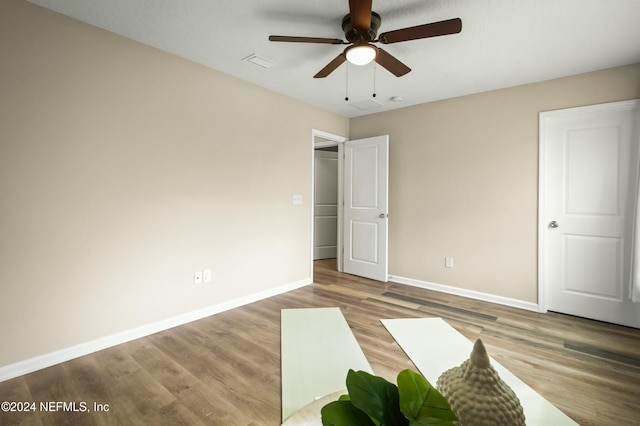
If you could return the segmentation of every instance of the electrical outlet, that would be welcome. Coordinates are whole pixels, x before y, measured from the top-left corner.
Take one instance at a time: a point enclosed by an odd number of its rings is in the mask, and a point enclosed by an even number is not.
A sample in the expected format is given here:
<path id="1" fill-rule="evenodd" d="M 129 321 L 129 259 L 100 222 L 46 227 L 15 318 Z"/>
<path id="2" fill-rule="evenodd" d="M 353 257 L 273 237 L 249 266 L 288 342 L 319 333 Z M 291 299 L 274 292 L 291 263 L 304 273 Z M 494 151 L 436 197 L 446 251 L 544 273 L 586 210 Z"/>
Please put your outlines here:
<path id="1" fill-rule="evenodd" d="M 194 274 L 194 283 L 195 285 L 199 285 L 202 284 L 202 277 L 203 279 L 202 272 L 200 271 L 196 271 Z"/>
<path id="2" fill-rule="evenodd" d="M 212 277 L 212 273 L 211 269 L 205 269 L 203 272 L 203 282 L 206 283 L 210 282 Z"/>
<path id="3" fill-rule="evenodd" d="M 445 267 L 448 268 L 453 268 L 453 257 L 445 257 Z"/>

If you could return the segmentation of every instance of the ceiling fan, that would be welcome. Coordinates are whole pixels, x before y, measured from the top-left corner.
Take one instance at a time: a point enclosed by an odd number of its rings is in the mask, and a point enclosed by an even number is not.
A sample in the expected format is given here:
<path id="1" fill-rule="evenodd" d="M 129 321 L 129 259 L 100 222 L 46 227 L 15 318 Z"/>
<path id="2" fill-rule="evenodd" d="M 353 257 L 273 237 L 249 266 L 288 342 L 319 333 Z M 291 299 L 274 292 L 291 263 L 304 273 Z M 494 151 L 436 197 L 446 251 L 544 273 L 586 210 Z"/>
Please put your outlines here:
<path id="1" fill-rule="evenodd" d="M 346 61 L 359 65 L 365 65 L 373 60 L 396 76 L 400 77 L 411 71 L 409 67 L 384 50 L 373 45 L 372 43 L 389 44 L 458 33 L 462 30 L 462 19 L 457 18 L 410 27 L 382 33 L 376 38 L 381 22 L 381 16 L 372 10 L 372 0 L 349 0 L 349 13 L 342 19 L 342 28 L 345 34 L 346 41 L 330 38 L 286 36 L 271 35 L 268 40 L 276 42 L 287 42 L 333 44 L 340 45 L 348 44 L 348 47 L 315 75 L 314 78 L 325 78 Z"/>

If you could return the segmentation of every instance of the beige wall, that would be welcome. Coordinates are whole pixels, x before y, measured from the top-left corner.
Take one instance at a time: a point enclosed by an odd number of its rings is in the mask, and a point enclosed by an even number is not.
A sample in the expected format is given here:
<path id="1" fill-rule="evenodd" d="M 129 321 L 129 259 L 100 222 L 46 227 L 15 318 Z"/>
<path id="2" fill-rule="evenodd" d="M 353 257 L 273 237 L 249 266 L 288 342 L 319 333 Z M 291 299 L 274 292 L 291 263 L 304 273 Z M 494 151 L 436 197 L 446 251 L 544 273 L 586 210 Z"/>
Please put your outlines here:
<path id="1" fill-rule="evenodd" d="M 390 256 L 390 273 L 397 276 L 456 287 L 531 302 L 537 302 L 537 208 L 538 158 L 538 114 L 542 111 L 631 99 L 640 98 L 640 64 L 421 105 L 352 119 L 350 137 L 358 138 L 382 134 L 390 134 Z M 444 256 L 454 256 L 454 269 L 444 268 Z"/>
<path id="2" fill-rule="evenodd" d="M 210 306 L 310 278 L 310 173 L 312 128 L 347 136 L 349 120 L 19 0 L 0 1 L 0 367 L 8 364 Z M 213 284 L 200 288 L 193 286 L 193 271 L 213 268 Z M 303 194 L 303 206 L 292 205 L 292 194 Z"/>

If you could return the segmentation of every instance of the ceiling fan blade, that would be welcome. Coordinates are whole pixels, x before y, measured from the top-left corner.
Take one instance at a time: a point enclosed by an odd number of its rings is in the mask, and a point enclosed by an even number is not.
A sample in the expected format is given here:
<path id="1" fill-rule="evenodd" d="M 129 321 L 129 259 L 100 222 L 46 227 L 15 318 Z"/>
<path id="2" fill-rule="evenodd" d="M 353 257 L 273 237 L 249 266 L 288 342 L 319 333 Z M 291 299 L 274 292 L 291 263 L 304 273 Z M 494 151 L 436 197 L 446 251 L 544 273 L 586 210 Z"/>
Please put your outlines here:
<path id="1" fill-rule="evenodd" d="M 391 31 L 380 34 L 379 41 L 384 44 L 389 44 L 393 43 L 426 38 L 458 33 L 462 30 L 462 22 L 460 18 L 453 18 L 455 19 L 446 20 L 417 26 Z"/>
<path id="2" fill-rule="evenodd" d="M 382 49 L 378 48 L 378 53 L 375 60 L 377 63 L 386 69 L 397 77 L 401 77 L 412 70 L 403 63 L 387 52 Z"/>
<path id="3" fill-rule="evenodd" d="M 343 40 L 339 39 L 328 38 L 308 37 L 284 36 L 274 35 L 269 36 L 269 41 L 280 42 L 287 42 L 310 43 L 333 44 L 346 44 Z"/>
<path id="4" fill-rule="evenodd" d="M 341 53 L 328 64 L 313 77 L 316 78 L 325 78 L 347 60 L 345 56 L 344 53 Z"/>
<path id="5" fill-rule="evenodd" d="M 372 6 L 372 0 L 349 0 L 350 16 L 352 26 L 355 30 L 363 32 L 368 32 L 370 28 L 371 24 Z"/>

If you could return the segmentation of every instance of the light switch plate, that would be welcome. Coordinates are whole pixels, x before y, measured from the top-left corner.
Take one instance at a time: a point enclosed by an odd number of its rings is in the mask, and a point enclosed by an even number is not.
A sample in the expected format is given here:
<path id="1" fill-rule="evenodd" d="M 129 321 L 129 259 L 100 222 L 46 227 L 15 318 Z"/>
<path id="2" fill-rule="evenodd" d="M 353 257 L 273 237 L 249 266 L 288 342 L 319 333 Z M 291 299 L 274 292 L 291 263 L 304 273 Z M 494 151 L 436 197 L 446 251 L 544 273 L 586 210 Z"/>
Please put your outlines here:
<path id="1" fill-rule="evenodd" d="M 293 197 L 292 201 L 294 205 L 302 205 L 303 202 L 303 198 L 301 194 L 294 194 Z"/>

